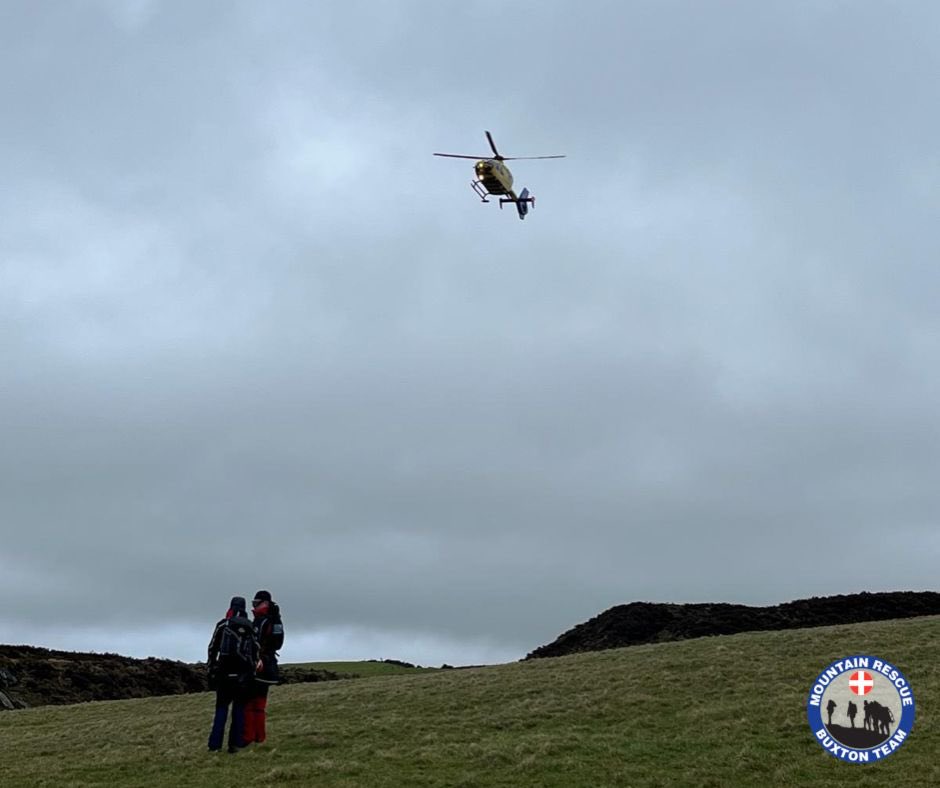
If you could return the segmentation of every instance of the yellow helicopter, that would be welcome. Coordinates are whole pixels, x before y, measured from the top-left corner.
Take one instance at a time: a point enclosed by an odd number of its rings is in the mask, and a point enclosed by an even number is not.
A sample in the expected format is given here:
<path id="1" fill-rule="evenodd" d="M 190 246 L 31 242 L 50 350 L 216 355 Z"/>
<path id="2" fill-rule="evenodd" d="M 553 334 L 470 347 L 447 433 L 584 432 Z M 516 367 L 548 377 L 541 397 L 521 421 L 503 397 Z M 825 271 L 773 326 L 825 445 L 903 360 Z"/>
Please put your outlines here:
<path id="1" fill-rule="evenodd" d="M 501 209 L 504 203 L 515 203 L 521 221 L 526 217 L 530 204 L 534 210 L 535 197 L 529 194 L 528 188 L 524 188 L 518 196 L 512 189 L 513 177 L 507 166 L 502 163 L 507 160 L 532 159 L 551 159 L 564 158 L 564 155 L 505 157 L 499 154 L 489 130 L 484 132 L 494 155 L 490 157 L 443 153 L 433 153 L 436 156 L 477 160 L 474 169 L 477 180 L 471 181 L 471 187 L 483 202 L 489 202 L 488 196 L 493 195 L 500 196 L 499 203 Z"/>

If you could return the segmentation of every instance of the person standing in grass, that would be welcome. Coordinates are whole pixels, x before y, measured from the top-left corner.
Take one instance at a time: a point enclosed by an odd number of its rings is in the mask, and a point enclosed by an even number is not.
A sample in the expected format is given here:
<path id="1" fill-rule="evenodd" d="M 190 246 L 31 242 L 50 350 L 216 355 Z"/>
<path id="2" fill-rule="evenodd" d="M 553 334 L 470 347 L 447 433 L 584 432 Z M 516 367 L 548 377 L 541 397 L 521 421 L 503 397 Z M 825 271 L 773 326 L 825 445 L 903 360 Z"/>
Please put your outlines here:
<path id="1" fill-rule="evenodd" d="M 233 597 L 225 617 L 216 624 L 208 649 L 208 666 L 209 688 L 216 690 L 216 701 L 214 718 L 208 741 L 208 750 L 221 751 L 230 705 L 232 709 L 228 740 L 228 752 L 234 754 L 243 744 L 246 704 L 250 696 L 254 676 L 258 667 L 259 649 L 253 625 L 247 616 L 245 598 Z"/>
<path id="2" fill-rule="evenodd" d="M 252 602 L 253 624 L 259 646 L 261 665 L 253 683 L 253 695 L 248 701 L 245 711 L 245 744 L 265 742 L 266 738 L 266 710 L 269 688 L 279 682 L 278 659 L 277 653 L 283 644 L 284 632 L 279 607 L 273 600 L 269 590 L 259 590 L 255 595 Z"/>

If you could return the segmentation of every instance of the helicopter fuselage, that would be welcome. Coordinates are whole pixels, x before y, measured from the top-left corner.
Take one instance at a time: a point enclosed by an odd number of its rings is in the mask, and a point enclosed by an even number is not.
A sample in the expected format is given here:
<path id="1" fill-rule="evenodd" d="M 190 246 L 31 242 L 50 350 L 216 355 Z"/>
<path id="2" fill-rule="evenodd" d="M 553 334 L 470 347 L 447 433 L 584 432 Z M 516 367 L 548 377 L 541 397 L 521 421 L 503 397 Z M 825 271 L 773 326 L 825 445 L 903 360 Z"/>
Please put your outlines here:
<path id="1" fill-rule="evenodd" d="M 475 173 L 478 180 L 488 193 L 496 195 L 512 194 L 513 176 L 504 163 L 495 159 L 486 159 L 475 162 Z"/>

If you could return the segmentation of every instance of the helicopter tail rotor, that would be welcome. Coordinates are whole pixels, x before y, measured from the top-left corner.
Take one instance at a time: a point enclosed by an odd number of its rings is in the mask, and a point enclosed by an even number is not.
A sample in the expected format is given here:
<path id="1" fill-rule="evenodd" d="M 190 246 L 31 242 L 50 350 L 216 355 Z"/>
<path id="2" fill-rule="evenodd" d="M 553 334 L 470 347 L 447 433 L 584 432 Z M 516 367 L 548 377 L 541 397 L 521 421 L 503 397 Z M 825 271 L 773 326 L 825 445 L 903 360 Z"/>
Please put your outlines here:
<path id="1" fill-rule="evenodd" d="M 517 199 L 516 204 L 520 220 L 523 220 L 529 211 L 530 203 L 534 209 L 535 196 L 530 196 L 528 188 L 524 188 Z"/>

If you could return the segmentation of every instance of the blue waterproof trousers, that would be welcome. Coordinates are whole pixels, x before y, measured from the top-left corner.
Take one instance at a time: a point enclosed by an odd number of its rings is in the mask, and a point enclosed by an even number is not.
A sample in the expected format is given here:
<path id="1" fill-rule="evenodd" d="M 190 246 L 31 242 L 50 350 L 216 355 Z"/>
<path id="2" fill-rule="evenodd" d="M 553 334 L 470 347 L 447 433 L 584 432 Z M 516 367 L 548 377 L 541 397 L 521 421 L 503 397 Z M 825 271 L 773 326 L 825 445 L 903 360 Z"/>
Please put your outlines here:
<path id="1" fill-rule="evenodd" d="M 244 745 L 243 739 L 245 718 L 246 691 L 243 685 L 236 681 L 222 680 L 216 691 L 216 704 L 212 728 L 208 740 L 208 750 L 221 750 L 230 705 L 232 709 L 232 716 L 228 739 L 228 749 L 231 754 Z"/>

